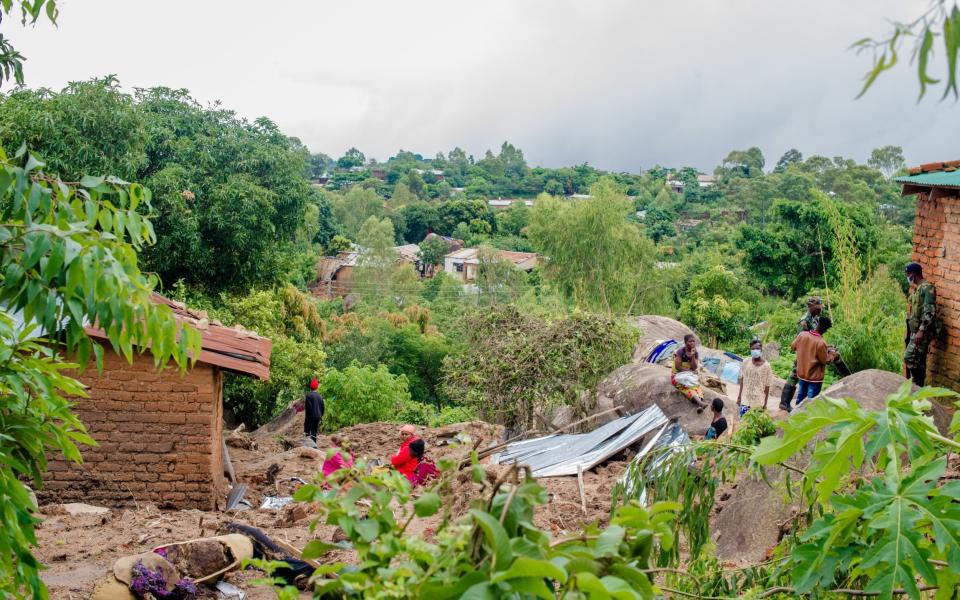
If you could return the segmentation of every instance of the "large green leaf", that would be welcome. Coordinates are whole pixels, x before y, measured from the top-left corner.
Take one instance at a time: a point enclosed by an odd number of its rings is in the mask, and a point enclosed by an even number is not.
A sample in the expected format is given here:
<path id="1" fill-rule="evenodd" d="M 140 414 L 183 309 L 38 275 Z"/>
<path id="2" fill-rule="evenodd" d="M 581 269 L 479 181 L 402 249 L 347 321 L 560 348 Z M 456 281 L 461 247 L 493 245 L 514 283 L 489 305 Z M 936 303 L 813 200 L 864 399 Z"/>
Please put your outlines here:
<path id="1" fill-rule="evenodd" d="M 512 552 L 509 538 L 506 532 L 498 521 L 488 513 L 477 509 L 470 509 L 469 512 L 483 532 L 493 556 L 493 562 L 490 570 L 498 570 L 507 567 L 512 559 Z"/>
<path id="2" fill-rule="evenodd" d="M 549 561 L 529 558 L 524 556 L 521 556 L 516 558 L 507 570 L 496 573 L 490 580 L 496 582 L 519 578 L 538 577 L 551 579 L 555 580 L 561 584 L 565 584 L 567 579 L 567 574 L 565 571 Z"/>

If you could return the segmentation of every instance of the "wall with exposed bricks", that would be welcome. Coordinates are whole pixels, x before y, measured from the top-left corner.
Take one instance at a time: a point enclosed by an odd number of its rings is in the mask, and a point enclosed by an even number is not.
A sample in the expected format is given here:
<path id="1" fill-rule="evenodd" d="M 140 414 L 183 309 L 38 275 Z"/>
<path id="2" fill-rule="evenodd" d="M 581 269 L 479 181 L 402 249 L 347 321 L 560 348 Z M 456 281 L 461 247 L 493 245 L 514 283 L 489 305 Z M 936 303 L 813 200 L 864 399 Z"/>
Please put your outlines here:
<path id="1" fill-rule="evenodd" d="M 223 502 L 224 483 L 221 439 L 222 431 L 222 375 L 219 368 L 199 363 L 183 376 L 174 366 L 158 372 L 149 353 L 135 357 L 132 365 L 106 348 L 102 375 L 92 366 L 78 377 L 88 388 L 89 398 L 77 399 L 75 411 L 99 446 L 79 446 L 85 462 L 77 466 L 52 455 L 43 490 L 38 494 L 42 502 L 83 502 L 96 505 L 127 506 L 147 502 L 169 507 L 211 509 Z"/>
<path id="2" fill-rule="evenodd" d="M 944 325 L 944 334 L 930 346 L 927 384 L 934 384 L 960 390 L 960 199 L 954 191 L 952 196 L 945 197 L 923 193 L 918 195 L 913 243 L 913 260 L 922 265 L 924 276 L 936 286 L 937 298 L 937 308 Z"/>

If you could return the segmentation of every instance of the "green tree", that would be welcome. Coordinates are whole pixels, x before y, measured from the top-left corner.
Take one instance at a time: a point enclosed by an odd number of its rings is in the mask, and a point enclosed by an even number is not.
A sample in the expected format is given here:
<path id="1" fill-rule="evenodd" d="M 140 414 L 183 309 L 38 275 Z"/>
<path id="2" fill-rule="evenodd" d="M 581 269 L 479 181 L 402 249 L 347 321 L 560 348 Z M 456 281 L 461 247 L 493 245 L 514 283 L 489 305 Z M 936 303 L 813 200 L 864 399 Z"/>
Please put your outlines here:
<path id="1" fill-rule="evenodd" d="M 747 292 L 749 288 L 738 278 L 736 274 L 722 265 L 717 265 L 704 273 L 694 276 L 680 303 L 680 317 L 682 321 L 696 329 L 712 347 L 718 346 L 718 342 L 728 342 L 735 339 L 740 339 L 746 334 L 750 324 L 749 313 L 750 306 L 747 301 Z"/>
<path id="2" fill-rule="evenodd" d="M 336 161 L 325 154 L 321 153 L 310 153 L 307 159 L 307 168 L 304 174 L 310 179 L 316 179 L 330 172 L 336 165 Z"/>
<path id="3" fill-rule="evenodd" d="M 103 79 L 71 83 L 59 93 L 43 90 L 18 90 L 0 98 L 0 142 L 9 154 L 24 142 L 37 154 L 45 157 L 49 172 L 70 180 L 77 180 L 81 174 L 91 173 L 100 175 L 111 174 L 130 180 L 142 176 L 148 163 L 147 148 L 147 122 L 132 96 L 122 93 L 117 78 L 110 76 Z"/>
<path id="4" fill-rule="evenodd" d="M 343 169 L 348 169 L 361 166 L 365 163 L 366 159 L 363 153 L 352 146 L 347 152 L 337 160 L 337 167 Z"/>
<path id="5" fill-rule="evenodd" d="M 396 184 L 390 199 L 391 206 L 395 209 L 417 202 L 419 199 L 416 195 L 412 193 L 409 187 L 401 181 Z"/>
<path id="6" fill-rule="evenodd" d="M 167 285 L 179 280 L 215 291 L 283 282 L 298 275 L 289 271 L 300 267 L 299 256 L 309 250 L 310 240 L 298 235 L 307 220 L 308 206 L 318 207 L 316 236 L 328 239 L 332 227 L 320 192 L 303 177 L 307 154 L 300 144 L 281 133 L 273 123 L 263 118 L 250 123 L 220 108 L 203 109 L 185 91 L 160 88 L 139 91 L 133 96 L 123 93 L 114 78 L 72 84 L 58 93 L 20 91 L 0 100 L 0 141 L 8 152 L 17 147 L 19 138 L 35 141 L 57 174 L 75 180 L 81 173 L 114 174 L 126 180 L 140 180 L 154 191 L 154 223 L 158 244 L 143 250 L 144 267 L 156 272 Z"/>
<path id="7" fill-rule="evenodd" d="M 371 295 L 387 291 L 387 284 L 397 262 L 398 257 L 394 245 L 394 236 L 393 225 L 389 219 L 370 216 L 357 233 L 357 243 L 361 248 L 354 274 L 354 286 L 358 292 Z"/>
<path id="8" fill-rule="evenodd" d="M 530 220 L 530 208 L 523 202 L 514 202 L 509 208 L 496 214 L 497 230 L 505 234 L 519 236 L 528 225 Z"/>
<path id="9" fill-rule="evenodd" d="M 421 200 L 426 200 L 429 196 L 426 183 L 421 175 L 415 171 L 410 171 L 404 178 L 409 191 L 411 193 L 417 198 Z"/>
<path id="10" fill-rule="evenodd" d="M 604 179 L 590 189 L 592 199 L 571 202 L 559 200 L 545 195 L 538 198 L 531 215 L 529 237 L 536 248 L 548 258 L 544 270 L 545 277 L 578 306 L 611 314 L 631 314 L 644 308 L 644 300 L 655 288 L 653 269 L 654 246 L 627 217 L 634 212 L 631 204 L 611 180 Z"/>
<path id="11" fill-rule="evenodd" d="M 774 173 L 783 173 L 791 165 L 801 163 L 803 160 L 802 153 L 795 149 L 790 149 L 784 153 L 778 161 L 774 169 Z"/>
<path id="12" fill-rule="evenodd" d="M 487 245 L 481 245 L 478 250 L 478 264 L 476 278 L 474 282 L 477 287 L 479 295 L 479 302 L 483 305 L 492 305 L 514 301 L 521 296 L 527 287 L 527 273 L 518 269 L 515 264 L 505 258 L 494 248 Z"/>
<path id="13" fill-rule="evenodd" d="M 746 225 L 741 228 L 735 245 L 744 253 L 744 268 L 767 291 L 796 298 L 812 289 L 822 287 L 825 281 L 824 266 L 827 270 L 826 276 L 833 278 L 837 267 L 834 258 L 834 243 L 830 225 L 825 217 L 822 197 L 814 196 L 814 201 L 775 201 L 770 211 L 768 226 Z M 864 265 L 872 263 L 878 246 L 878 229 L 875 215 L 864 206 L 845 204 L 838 208 L 841 214 L 852 222 L 855 228 L 854 239 L 859 256 L 863 257 Z"/>
<path id="14" fill-rule="evenodd" d="M 327 410 L 323 424 L 325 430 L 332 431 L 360 423 L 383 421 L 395 421 L 397 415 L 411 400 L 406 377 L 391 374 L 384 365 L 374 368 L 354 363 L 341 370 L 331 369 L 324 377 L 321 390 L 327 400 Z"/>
<path id="15" fill-rule="evenodd" d="M 349 237 L 356 237 L 362 225 L 371 217 L 381 217 L 385 215 L 384 200 L 375 191 L 354 186 L 345 194 L 331 194 L 331 204 L 334 217 L 343 227 L 343 232 Z"/>
<path id="16" fill-rule="evenodd" d="M 431 231 L 440 229 L 441 223 L 437 208 L 434 205 L 425 203 L 414 203 L 402 207 L 399 212 L 403 216 L 405 228 L 403 235 L 403 239 L 408 243 L 420 243 Z"/>
<path id="17" fill-rule="evenodd" d="M 459 223 L 469 224 L 475 220 L 485 221 L 492 230 L 496 225 L 495 217 L 486 202 L 482 200 L 453 200 L 440 205 L 437 210 L 439 222 L 437 232 L 446 235 L 451 235 Z"/>
<path id="18" fill-rule="evenodd" d="M 896 172 L 902 169 L 906 166 L 902 148 L 898 146 L 885 146 L 873 150 L 866 164 L 879 170 L 888 178 L 892 177 Z"/>
<path id="19" fill-rule="evenodd" d="M 427 265 L 435 266 L 443 264 L 445 255 L 449 253 L 450 249 L 446 242 L 442 239 L 438 237 L 434 237 L 420 243 L 420 250 L 419 257 Z"/>
<path id="20" fill-rule="evenodd" d="M 94 444 L 70 409 L 70 397 L 85 397 L 85 387 L 64 372 L 87 366 L 92 356 L 98 369 L 102 368 L 103 348 L 89 339 L 83 325 L 95 322 L 106 334 L 114 350 L 131 362 L 134 352 L 149 348 L 158 366 L 173 361 L 186 370 L 189 356 L 199 354 L 199 336 L 195 330 L 179 327 L 168 307 L 155 305 L 150 298 L 156 280 L 140 274 L 136 251 L 155 241 L 152 224 L 137 211 L 150 212 L 150 193 L 138 184 L 129 184 L 113 178 L 85 176 L 72 186 L 42 173 L 43 163 L 21 148 L 11 161 L 0 148 L 0 326 L 0 486 L 0 500 L 5 508 L 0 522 L 0 596 L 48 598 L 39 574 L 39 564 L 29 550 L 37 542 L 33 531 L 38 521 L 23 481 L 41 486 L 47 452 L 61 454 L 69 460 L 82 461 L 75 443 Z"/>
<path id="21" fill-rule="evenodd" d="M 758 147 L 752 147 L 746 150 L 732 150 L 724 159 L 720 168 L 718 168 L 719 174 L 729 177 L 742 177 L 746 178 L 755 177 L 763 174 L 763 169 L 765 162 L 762 152 Z"/>
<path id="22" fill-rule="evenodd" d="M 663 239 L 672 237 L 678 234 L 674 224 L 677 218 L 675 213 L 671 210 L 660 209 L 657 205 L 647 209 L 643 221 L 643 226 L 647 236 L 656 243 L 660 243 Z"/>

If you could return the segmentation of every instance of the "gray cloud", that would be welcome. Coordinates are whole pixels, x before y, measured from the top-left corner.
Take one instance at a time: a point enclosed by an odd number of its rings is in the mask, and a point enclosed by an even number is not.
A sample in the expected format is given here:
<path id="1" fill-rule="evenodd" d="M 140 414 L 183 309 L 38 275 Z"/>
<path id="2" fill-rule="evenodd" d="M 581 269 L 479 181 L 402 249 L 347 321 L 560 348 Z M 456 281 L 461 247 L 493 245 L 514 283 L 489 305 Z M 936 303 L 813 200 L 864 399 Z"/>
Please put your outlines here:
<path id="1" fill-rule="evenodd" d="M 886 18 L 905 19 L 923 10 L 927 0 L 851 0 L 841 3 L 804 3 L 775 0 L 576 1 L 568 0 L 495 0 L 469 3 L 444 0 L 268 3 L 244 1 L 142 3 L 117 0 L 89 2 L 63 1 L 59 29 L 45 25 L 9 33 L 29 60 L 26 66 L 29 85 L 59 88 L 69 81 L 115 73 L 126 87 L 162 85 L 188 88 L 200 102 L 219 100 L 245 117 L 267 116 L 315 150 L 337 155 L 352 145 L 382 160 L 401 148 L 429 155 L 458 146 L 478 155 L 508 139 L 524 150 L 530 163 L 557 166 L 587 162 L 607 169 L 634 170 L 660 164 L 712 169 L 730 149 L 760 145 L 771 165 L 790 146 L 809 154 L 842 155 L 864 160 L 874 146 L 902 144 L 911 163 L 960 158 L 955 143 L 959 109 L 955 102 L 915 101 L 917 89 L 912 72 L 902 69 L 882 79 L 864 99 L 853 101 L 868 60 L 845 50 L 853 39 L 885 32 Z"/>

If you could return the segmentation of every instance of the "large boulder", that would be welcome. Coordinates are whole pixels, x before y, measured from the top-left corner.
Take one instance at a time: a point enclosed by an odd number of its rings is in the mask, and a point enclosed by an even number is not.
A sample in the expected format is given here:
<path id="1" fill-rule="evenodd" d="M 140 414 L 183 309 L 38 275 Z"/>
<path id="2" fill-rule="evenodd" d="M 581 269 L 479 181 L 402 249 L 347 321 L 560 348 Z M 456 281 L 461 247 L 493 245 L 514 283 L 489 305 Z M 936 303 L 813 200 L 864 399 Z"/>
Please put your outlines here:
<path id="1" fill-rule="evenodd" d="M 645 315 L 629 318 L 627 322 L 641 329 L 642 333 L 635 349 L 633 358 L 634 362 L 644 362 L 652 350 L 661 342 L 668 339 L 682 341 L 684 336 L 695 332 L 681 322 L 667 317 L 656 315 Z"/>
<path id="2" fill-rule="evenodd" d="M 784 532 L 788 531 L 791 520 L 799 511 L 799 503 L 787 501 L 783 479 L 783 468 L 769 467 L 766 471 L 769 484 L 760 478 L 741 473 L 729 489 L 722 493 L 718 489 L 717 505 L 711 521 L 711 530 L 716 546 L 717 557 L 724 563 L 739 565 L 755 564 L 765 559 L 780 541 Z"/>
<path id="3" fill-rule="evenodd" d="M 716 512 L 710 524 L 716 544 L 718 557 L 721 561 L 737 564 L 749 564 L 763 560 L 786 532 L 799 507 L 787 499 L 782 485 L 771 486 L 761 480 L 741 474 L 730 489 L 719 500 Z M 851 398 L 866 410 L 881 410 L 885 408 L 887 398 L 898 391 L 907 380 L 898 374 L 879 370 L 865 370 L 842 379 L 824 390 L 823 395 L 835 398 Z M 944 433 L 949 426 L 951 416 L 942 406 L 934 403 L 931 412 L 935 425 Z M 783 470 L 771 466 L 767 471 L 767 479 L 771 482 L 783 482 Z M 794 461 L 799 466 L 804 466 L 809 457 L 803 455 Z"/>
<path id="4" fill-rule="evenodd" d="M 668 418 L 676 418 L 690 435 L 704 435 L 711 421 L 710 411 L 698 414 L 695 406 L 671 384 L 671 370 L 659 365 L 647 363 L 631 363 L 618 368 L 597 386 L 596 393 L 592 398 L 594 406 L 591 412 L 601 412 L 620 405 L 626 412 L 635 413 L 643 410 L 656 403 Z M 731 400 L 709 388 L 703 388 L 707 403 L 718 397 L 722 398 L 728 407 L 732 406 Z M 613 413 L 598 420 L 602 423 L 617 418 Z"/>
<path id="5" fill-rule="evenodd" d="M 897 392 L 908 380 L 899 374 L 876 369 L 870 369 L 855 373 L 838 381 L 823 391 L 823 395 L 834 398 L 852 398 L 862 407 L 867 410 L 883 410 L 886 406 L 886 399 Z M 952 418 L 952 411 L 933 401 L 930 413 L 935 425 L 942 434 L 947 435 Z M 913 391 L 919 388 L 914 385 L 910 385 Z"/>

